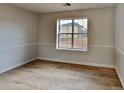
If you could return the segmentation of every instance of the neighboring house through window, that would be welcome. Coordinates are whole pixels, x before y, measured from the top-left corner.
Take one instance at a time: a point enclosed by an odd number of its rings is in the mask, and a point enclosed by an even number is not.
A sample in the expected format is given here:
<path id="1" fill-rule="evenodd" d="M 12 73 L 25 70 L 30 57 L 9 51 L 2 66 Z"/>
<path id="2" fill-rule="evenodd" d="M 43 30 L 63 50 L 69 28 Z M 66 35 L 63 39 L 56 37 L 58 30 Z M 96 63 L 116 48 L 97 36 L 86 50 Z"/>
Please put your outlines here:
<path id="1" fill-rule="evenodd" d="M 65 18 L 57 19 L 57 32 L 56 49 L 59 49 L 72 50 L 87 51 L 87 18 L 85 17 L 81 17 L 83 18 Z"/>

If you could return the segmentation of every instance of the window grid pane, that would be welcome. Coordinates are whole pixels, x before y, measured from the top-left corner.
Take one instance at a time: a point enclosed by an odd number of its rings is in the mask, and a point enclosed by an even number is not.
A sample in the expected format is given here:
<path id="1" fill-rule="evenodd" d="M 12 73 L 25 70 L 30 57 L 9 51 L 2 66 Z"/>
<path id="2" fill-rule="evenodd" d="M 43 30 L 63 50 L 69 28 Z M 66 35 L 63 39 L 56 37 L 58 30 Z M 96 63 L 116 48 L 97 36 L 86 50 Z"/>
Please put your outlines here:
<path id="1" fill-rule="evenodd" d="M 59 34 L 59 48 L 72 48 L 72 44 L 71 39 L 72 41 L 72 33 L 61 33 L 63 34 Z"/>
<path id="2" fill-rule="evenodd" d="M 60 18 L 59 22 L 59 26 L 58 41 L 57 39 L 58 43 L 58 48 L 64 48 L 79 49 L 87 49 L 87 19 L 70 19 L 72 20 L 68 19 L 64 19 L 66 20 L 62 19 L 62 21 Z"/>
<path id="3" fill-rule="evenodd" d="M 83 34 L 79 33 L 77 34 L 78 33 L 74 34 L 74 47 L 72 47 L 77 49 L 80 48 L 78 49 L 85 48 L 86 50 L 87 46 L 87 37 L 86 36 L 88 35 L 81 33 Z"/>
<path id="4" fill-rule="evenodd" d="M 60 33 L 72 33 L 72 20 L 60 20 Z"/>

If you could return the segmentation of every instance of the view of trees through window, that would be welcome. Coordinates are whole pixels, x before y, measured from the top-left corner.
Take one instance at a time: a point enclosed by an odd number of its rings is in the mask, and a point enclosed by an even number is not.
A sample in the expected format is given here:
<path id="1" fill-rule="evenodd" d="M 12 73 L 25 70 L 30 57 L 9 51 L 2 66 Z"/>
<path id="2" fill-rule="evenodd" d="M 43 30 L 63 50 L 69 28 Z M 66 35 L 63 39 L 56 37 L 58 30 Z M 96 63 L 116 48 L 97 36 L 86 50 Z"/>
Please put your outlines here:
<path id="1" fill-rule="evenodd" d="M 87 18 L 81 18 L 79 19 L 59 19 L 57 22 L 57 31 L 58 29 L 57 33 L 58 41 L 57 39 L 58 48 L 64 48 L 79 49 L 83 49 L 81 48 L 87 49 Z"/>

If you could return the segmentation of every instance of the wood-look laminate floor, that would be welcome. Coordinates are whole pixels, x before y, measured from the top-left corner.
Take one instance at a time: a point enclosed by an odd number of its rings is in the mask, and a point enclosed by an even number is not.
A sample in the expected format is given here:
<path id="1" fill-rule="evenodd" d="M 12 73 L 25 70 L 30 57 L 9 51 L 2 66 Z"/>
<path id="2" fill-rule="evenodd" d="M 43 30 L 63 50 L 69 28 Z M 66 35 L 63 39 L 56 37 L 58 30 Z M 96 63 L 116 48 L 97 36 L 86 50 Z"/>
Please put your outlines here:
<path id="1" fill-rule="evenodd" d="M 37 60 L 32 62 L 17 68 L 9 71 L 2 74 L 0 74 L 0 89 L 22 90 L 33 89 L 38 90 L 36 89 L 51 90 L 73 90 L 80 90 L 84 89 L 91 90 L 91 89 L 95 90 L 108 89 L 106 90 L 115 89 L 122 89 L 122 87 L 117 75 L 114 69 L 107 68 L 91 67 L 93 66 L 78 65 L 62 63 L 53 62 L 49 61 Z"/>

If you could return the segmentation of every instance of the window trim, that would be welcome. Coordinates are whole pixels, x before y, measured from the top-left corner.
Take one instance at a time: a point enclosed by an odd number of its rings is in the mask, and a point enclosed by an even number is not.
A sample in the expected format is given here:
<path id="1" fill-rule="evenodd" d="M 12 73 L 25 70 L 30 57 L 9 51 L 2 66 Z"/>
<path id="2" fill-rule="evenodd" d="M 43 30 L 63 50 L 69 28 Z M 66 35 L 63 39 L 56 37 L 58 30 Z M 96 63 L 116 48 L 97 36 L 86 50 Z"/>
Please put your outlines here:
<path id="1" fill-rule="evenodd" d="M 88 24 L 88 18 L 87 17 L 71 17 L 71 18 L 58 18 L 56 19 L 56 29 L 57 31 L 56 31 L 56 48 L 57 50 L 71 50 L 71 51 L 88 51 L 88 47 L 87 48 L 61 48 L 59 47 L 59 36 L 57 35 L 62 34 L 60 33 L 60 20 L 66 20 L 66 19 L 69 20 L 69 19 L 72 20 L 72 33 L 69 33 L 72 34 L 72 41 L 71 42 L 72 42 L 72 47 L 73 47 L 73 43 L 74 43 L 74 38 L 73 39 L 75 33 L 74 33 L 74 19 L 87 19 L 87 24 Z M 88 36 L 88 27 L 87 27 L 87 36 Z M 88 41 L 88 37 L 87 37 L 87 41 Z M 79 33 L 79 34 L 82 34 L 82 33 Z M 87 45 L 88 45 L 88 42 L 87 42 Z M 59 22 L 59 23 L 58 22 Z M 88 26 L 88 25 L 87 25 Z M 63 33 L 64 34 L 64 33 Z"/>

